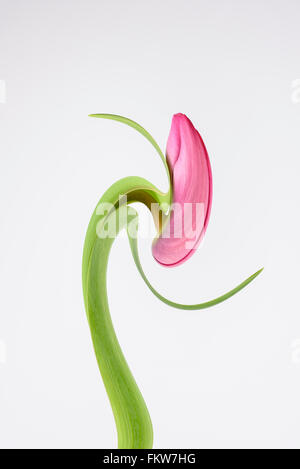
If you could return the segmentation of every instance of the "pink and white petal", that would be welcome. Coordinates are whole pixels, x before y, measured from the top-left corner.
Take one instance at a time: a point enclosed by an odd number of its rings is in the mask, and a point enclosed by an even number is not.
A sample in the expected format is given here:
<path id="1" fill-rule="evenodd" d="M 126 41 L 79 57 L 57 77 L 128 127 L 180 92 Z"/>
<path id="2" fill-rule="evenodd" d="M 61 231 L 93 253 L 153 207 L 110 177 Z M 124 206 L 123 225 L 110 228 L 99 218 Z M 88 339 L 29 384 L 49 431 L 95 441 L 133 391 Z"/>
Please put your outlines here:
<path id="1" fill-rule="evenodd" d="M 210 162 L 206 148 L 200 135 L 188 118 L 182 114 L 175 114 L 173 118 L 167 145 L 167 160 L 170 170 L 173 189 L 173 208 L 168 223 L 159 237 L 154 242 L 152 248 L 153 257 L 161 264 L 167 266 L 176 266 L 187 260 L 195 251 L 204 236 L 208 223 L 211 209 L 212 197 L 212 178 Z"/>

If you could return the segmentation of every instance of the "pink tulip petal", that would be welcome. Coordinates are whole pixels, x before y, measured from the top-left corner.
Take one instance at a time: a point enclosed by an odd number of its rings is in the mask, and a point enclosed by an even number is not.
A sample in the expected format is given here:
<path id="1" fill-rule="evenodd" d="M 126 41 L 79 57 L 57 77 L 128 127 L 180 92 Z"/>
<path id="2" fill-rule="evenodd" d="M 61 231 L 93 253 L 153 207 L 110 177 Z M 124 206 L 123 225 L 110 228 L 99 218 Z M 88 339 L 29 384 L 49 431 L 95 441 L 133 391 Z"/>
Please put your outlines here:
<path id="1" fill-rule="evenodd" d="M 173 187 L 173 209 L 168 223 L 164 228 L 159 238 L 154 241 L 152 251 L 154 257 L 161 265 L 172 266 L 178 265 L 187 260 L 195 251 L 204 236 L 209 221 L 212 199 L 212 177 L 210 163 L 207 151 L 200 135 L 188 118 L 182 114 L 175 114 L 173 118 L 167 145 L 167 160 L 171 175 Z"/>

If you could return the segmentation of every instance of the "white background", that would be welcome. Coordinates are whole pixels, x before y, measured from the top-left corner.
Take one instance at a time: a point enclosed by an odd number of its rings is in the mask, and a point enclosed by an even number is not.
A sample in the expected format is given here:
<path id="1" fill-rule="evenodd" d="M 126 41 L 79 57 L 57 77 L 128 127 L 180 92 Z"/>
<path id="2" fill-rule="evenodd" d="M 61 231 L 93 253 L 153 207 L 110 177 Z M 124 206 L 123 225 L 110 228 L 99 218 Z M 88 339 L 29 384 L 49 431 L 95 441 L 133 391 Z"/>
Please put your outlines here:
<path id="1" fill-rule="evenodd" d="M 151 280 L 161 293 L 177 302 L 193 303 L 212 298 L 231 288 L 264 265 L 264 273 L 242 293 L 213 309 L 191 312 L 173 310 L 156 299 L 142 282 L 132 260 L 127 240 L 123 236 L 115 243 L 109 264 L 108 285 L 112 317 L 122 348 L 148 405 L 154 426 L 155 448 L 300 448 L 300 351 L 299 248 L 300 94 L 296 80 L 300 78 L 300 5 L 298 0 L 163 0 L 141 1 L 127 0 L 51 0 L 0 0 L 0 79 L 6 82 L 6 103 L 0 103 L 0 446 L 5 448 L 116 447 L 116 431 L 109 403 L 97 368 L 82 300 L 81 279 L 82 246 L 89 218 L 102 193 L 118 178 L 139 174 L 165 190 L 168 184 L 161 162 L 148 142 L 133 130 L 114 122 L 87 118 L 90 113 L 104 112 L 122 114 L 144 125 L 164 149 L 173 113 L 186 112 L 202 135 L 210 154 L 214 180 L 213 210 L 205 241 L 199 250 L 186 264 L 174 269 L 163 269 L 152 260 L 149 237 L 140 240 L 142 263 Z M 150 222 L 145 208 L 139 206 L 141 228 Z"/>

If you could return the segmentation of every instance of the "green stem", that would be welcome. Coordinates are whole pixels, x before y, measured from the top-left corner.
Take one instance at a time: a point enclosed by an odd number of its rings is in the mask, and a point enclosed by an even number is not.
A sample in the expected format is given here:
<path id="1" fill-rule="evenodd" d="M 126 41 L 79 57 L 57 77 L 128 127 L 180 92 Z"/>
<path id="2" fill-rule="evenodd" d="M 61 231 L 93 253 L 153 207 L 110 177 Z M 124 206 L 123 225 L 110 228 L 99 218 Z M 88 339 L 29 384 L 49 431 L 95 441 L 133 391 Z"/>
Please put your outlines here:
<path id="1" fill-rule="evenodd" d="M 127 228 L 130 245 L 135 263 L 143 279 L 152 292 L 162 301 L 173 307 L 183 309 L 203 309 L 224 301 L 239 291 L 251 282 L 261 271 L 257 272 L 231 291 L 211 301 L 194 305 L 182 305 L 169 300 L 160 295 L 149 282 L 143 270 L 138 256 L 137 239 L 130 234 L 129 225 L 134 219 L 136 223 L 137 212 L 126 205 L 120 204 L 120 196 L 127 195 L 127 203 L 142 202 L 150 209 L 152 203 L 163 205 L 165 210 L 170 206 L 172 199 L 171 187 L 166 195 L 145 179 L 138 177 L 128 177 L 118 181 L 109 188 L 102 197 L 91 218 L 86 235 L 83 256 L 82 277 L 85 306 L 97 361 L 112 408 L 118 432 L 118 447 L 130 449 L 152 448 L 153 438 L 152 423 L 145 402 L 131 373 L 116 337 L 109 310 L 107 295 L 106 277 L 109 254 L 114 240 L 122 228 Z M 158 145 L 148 132 L 136 123 L 120 116 L 98 114 L 94 117 L 101 117 L 120 121 L 136 129 L 147 138 L 158 152 L 165 166 L 170 184 L 170 174 L 164 157 Z M 116 230 L 113 237 L 106 236 L 106 227 L 113 218 L 116 223 Z M 112 207 L 105 215 L 98 212 L 97 207 L 103 204 L 108 204 Z"/>
<path id="2" fill-rule="evenodd" d="M 106 279 L 107 264 L 111 247 L 114 239 L 110 238 L 97 239 L 92 250 L 88 267 L 85 278 L 87 291 L 85 292 L 87 313 L 95 352 L 98 364 L 112 408 L 117 428 L 119 448 L 152 448 L 153 434 L 151 420 L 145 402 L 131 373 L 117 339 L 111 319 L 108 305 Z M 124 220 L 117 228 L 117 233 L 126 225 Z M 117 217 L 122 210 L 127 210 L 127 206 L 116 210 Z"/>
<path id="3" fill-rule="evenodd" d="M 109 222 L 112 212 L 101 218 L 98 214 L 97 207 L 102 204 L 110 204 L 116 208 L 115 216 L 118 223 L 116 235 L 119 231 L 126 226 L 130 219 L 129 208 L 123 206 L 119 207 L 119 196 L 127 195 L 128 203 L 138 201 L 143 203 L 150 208 L 152 203 L 164 204 L 166 208 L 170 206 L 172 196 L 169 171 L 164 157 L 158 145 L 149 133 L 138 124 L 128 119 L 118 116 L 103 114 L 93 116 L 116 120 L 128 125 L 144 135 L 157 151 L 166 169 L 170 188 L 165 195 L 145 179 L 138 177 L 129 177 L 119 180 L 109 188 L 102 197 L 92 216 L 86 235 L 83 256 L 82 278 L 85 306 L 90 328 L 97 361 L 112 408 L 117 428 L 119 448 L 152 448 L 153 438 L 152 423 L 144 400 L 130 371 L 117 339 L 110 316 L 107 296 L 106 277 L 107 265 L 110 251 L 114 238 L 105 237 L 105 225 Z"/>

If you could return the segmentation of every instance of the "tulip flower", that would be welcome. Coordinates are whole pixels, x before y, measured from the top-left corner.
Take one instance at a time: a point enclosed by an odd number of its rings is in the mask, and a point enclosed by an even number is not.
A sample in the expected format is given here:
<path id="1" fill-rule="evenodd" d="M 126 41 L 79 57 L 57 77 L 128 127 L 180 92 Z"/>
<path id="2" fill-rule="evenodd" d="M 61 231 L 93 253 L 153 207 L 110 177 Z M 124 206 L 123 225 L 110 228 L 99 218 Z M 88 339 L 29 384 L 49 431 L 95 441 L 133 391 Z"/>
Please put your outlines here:
<path id="1" fill-rule="evenodd" d="M 182 114 L 177 114 L 173 118 L 167 145 L 167 161 L 171 175 L 173 190 L 173 203 L 175 208 L 172 212 L 167 224 L 158 239 L 154 242 L 152 250 L 154 258 L 160 263 L 167 266 L 175 266 L 187 260 L 195 251 L 204 235 L 209 219 L 212 200 L 212 176 L 210 163 L 206 148 L 200 135 L 188 118 Z M 199 213 L 197 218 L 197 208 Z"/>
<path id="2" fill-rule="evenodd" d="M 144 178 L 138 177 L 126 177 L 113 184 L 102 196 L 93 214 L 89 224 L 84 245 L 82 277 L 85 307 L 97 361 L 112 408 L 118 432 L 118 447 L 129 449 L 152 448 L 153 434 L 151 419 L 146 405 L 123 354 L 113 327 L 109 310 L 106 283 L 107 266 L 111 247 L 118 234 L 123 228 L 127 230 L 130 247 L 137 268 L 147 286 L 160 300 L 173 307 L 185 310 L 196 310 L 211 307 L 226 300 L 254 280 L 262 270 L 258 271 L 232 290 L 213 300 L 193 305 L 179 304 L 165 298 L 151 285 L 142 268 L 139 257 L 136 233 L 138 214 L 129 204 L 137 201 L 145 204 L 152 212 L 158 232 L 152 247 L 153 256 L 161 264 L 167 266 L 176 266 L 188 259 L 196 249 L 204 235 L 209 220 L 212 198 L 212 179 L 210 163 L 205 146 L 199 134 L 189 119 L 181 113 L 174 116 L 167 145 L 167 158 L 165 158 L 157 143 L 145 129 L 135 122 L 124 117 L 108 114 L 94 114 L 90 116 L 119 121 L 135 129 L 149 141 L 158 153 L 166 170 L 169 183 L 169 191 L 165 194 Z M 201 217 L 197 217 L 197 210 L 200 206 Z M 107 229 L 111 224 L 114 230 Z"/>

